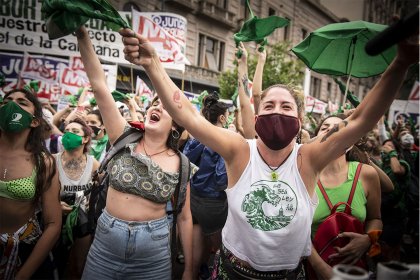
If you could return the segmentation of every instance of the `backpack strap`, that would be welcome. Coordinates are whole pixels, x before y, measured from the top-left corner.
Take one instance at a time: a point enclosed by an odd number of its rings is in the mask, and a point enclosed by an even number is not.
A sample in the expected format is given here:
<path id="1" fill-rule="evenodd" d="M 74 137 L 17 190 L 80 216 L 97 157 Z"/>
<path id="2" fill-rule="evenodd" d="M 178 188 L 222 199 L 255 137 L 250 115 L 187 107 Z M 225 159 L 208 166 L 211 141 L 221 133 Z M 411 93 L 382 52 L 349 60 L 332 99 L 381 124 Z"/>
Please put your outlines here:
<path id="1" fill-rule="evenodd" d="M 118 138 L 110 148 L 97 171 L 98 173 L 102 173 L 104 171 L 108 164 L 111 159 L 128 144 L 136 142 L 143 136 L 144 132 L 134 128 L 131 127 L 121 135 Z"/>
<path id="2" fill-rule="evenodd" d="M 330 210 L 334 209 L 333 208 L 333 206 L 323 186 L 320 180 L 319 179 L 317 183 L 320 190 L 324 198 L 327 203 Z"/>
<path id="3" fill-rule="evenodd" d="M 172 214 L 173 216 L 173 223 L 171 231 L 171 252 L 172 268 L 174 268 L 176 256 L 177 256 L 177 236 L 176 231 L 177 217 L 180 212 L 185 201 L 186 195 L 186 191 L 187 185 L 189 181 L 190 169 L 190 163 L 187 157 L 183 153 L 179 152 L 178 153 L 180 157 L 179 179 L 174 193 L 173 208 Z M 172 277 L 174 280 L 174 269 L 172 269 Z M 185 190 L 181 191 L 181 189 L 182 188 Z"/>
<path id="4" fill-rule="evenodd" d="M 354 195 L 358 180 L 361 171 L 362 163 L 359 163 L 353 180 L 352 186 L 347 203 L 343 203 L 346 204 L 345 211 L 347 214 L 351 215 L 351 205 Z M 331 202 L 320 180 L 318 180 L 317 184 L 323 196 L 327 203 L 330 210 L 333 210 L 334 207 Z M 342 202 L 340 205 L 343 204 Z M 337 208 L 336 206 L 335 209 Z"/>
<path id="5" fill-rule="evenodd" d="M 357 184 L 360 174 L 362 166 L 362 163 L 358 163 L 358 164 L 355 175 L 353 181 L 352 186 L 347 203 L 349 205 L 351 205 L 353 199 Z M 350 209 L 350 215 L 351 213 L 351 207 Z"/>

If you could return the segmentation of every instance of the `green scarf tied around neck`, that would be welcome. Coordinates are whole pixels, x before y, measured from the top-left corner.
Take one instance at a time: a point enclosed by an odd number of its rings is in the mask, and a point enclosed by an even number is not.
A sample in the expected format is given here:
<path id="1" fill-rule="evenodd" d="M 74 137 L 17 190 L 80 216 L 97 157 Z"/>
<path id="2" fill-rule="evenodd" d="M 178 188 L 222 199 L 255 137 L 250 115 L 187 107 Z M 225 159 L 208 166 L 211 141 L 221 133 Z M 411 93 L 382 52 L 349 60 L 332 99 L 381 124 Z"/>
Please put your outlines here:
<path id="1" fill-rule="evenodd" d="M 94 156 L 96 160 L 99 160 L 102 154 L 102 153 L 106 147 L 109 138 L 107 134 L 106 133 L 101 139 L 97 140 L 95 141 L 97 141 L 95 145 L 91 145 L 90 154 Z"/>

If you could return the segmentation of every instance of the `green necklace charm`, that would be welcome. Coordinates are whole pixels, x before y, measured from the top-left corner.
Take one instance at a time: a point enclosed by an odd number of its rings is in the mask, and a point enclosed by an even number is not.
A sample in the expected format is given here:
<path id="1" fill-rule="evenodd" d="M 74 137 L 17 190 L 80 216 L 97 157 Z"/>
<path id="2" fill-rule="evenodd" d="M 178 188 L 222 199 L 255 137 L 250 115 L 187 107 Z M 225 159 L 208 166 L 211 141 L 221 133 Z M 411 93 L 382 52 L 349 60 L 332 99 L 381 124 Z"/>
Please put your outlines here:
<path id="1" fill-rule="evenodd" d="M 278 175 L 275 170 L 272 170 L 271 175 L 272 182 L 273 181 L 278 181 Z"/>
<path id="2" fill-rule="evenodd" d="M 262 160 L 268 167 L 271 171 L 270 176 L 271 176 L 271 180 L 274 181 L 278 181 L 279 177 L 276 171 L 279 169 L 283 162 L 278 166 L 276 168 L 272 168 L 264 159 L 261 155 L 261 154 L 258 149 L 257 147 L 257 149 L 258 153 Z"/>

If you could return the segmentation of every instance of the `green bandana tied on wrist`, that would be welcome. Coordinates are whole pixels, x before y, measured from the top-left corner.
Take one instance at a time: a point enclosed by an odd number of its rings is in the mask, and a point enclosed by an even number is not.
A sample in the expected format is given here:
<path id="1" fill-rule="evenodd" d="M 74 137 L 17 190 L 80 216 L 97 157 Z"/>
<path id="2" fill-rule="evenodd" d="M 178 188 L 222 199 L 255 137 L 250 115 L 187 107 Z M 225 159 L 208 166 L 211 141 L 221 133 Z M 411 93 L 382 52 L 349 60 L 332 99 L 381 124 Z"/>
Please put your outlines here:
<path id="1" fill-rule="evenodd" d="M 117 11 L 105 0 L 74 0 L 70 1 L 66 0 L 44 0 L 43 2 L 41 11 L 46 21 L 47 31 L 50 39 L 56 39 L 70 34 L 76 31 L 79 27 L 83 25 L 91 18 L 100 19 L 104 21 L 106 26 L 112 30 L 117 31 L 121 28 L 129 28 L 129 24 L 124 20 L 121 17 Z"/>

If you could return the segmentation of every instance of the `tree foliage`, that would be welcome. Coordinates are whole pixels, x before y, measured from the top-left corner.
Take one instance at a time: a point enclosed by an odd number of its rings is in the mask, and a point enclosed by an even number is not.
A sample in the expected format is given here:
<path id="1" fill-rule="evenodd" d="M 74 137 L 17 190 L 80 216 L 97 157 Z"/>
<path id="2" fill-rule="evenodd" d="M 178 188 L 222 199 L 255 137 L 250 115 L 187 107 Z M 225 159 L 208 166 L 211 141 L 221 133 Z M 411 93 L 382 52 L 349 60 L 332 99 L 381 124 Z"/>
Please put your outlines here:
<path id="1" fill-rule="evenodd" d="M 286 42 L 280 42 L 267 47 L 267 56 L 263 74 L 263 89 L 275 84 L 282 84 L 301 85 L 303 84 L 304 70 L 304 63 L 297 59 L 290 56 L 290 44 Z M 220 94 L 222 98 L 230 99 L 234 93 L 237 85 L 237 69 L 232 70 L 228 70 L 220 74 L 219 81 Z M 255 71 L 258 59 L 257 55 L 255 54 L 253 50 L 248 50 L 248 66 L 249 78 L 252 79 Z"/>

